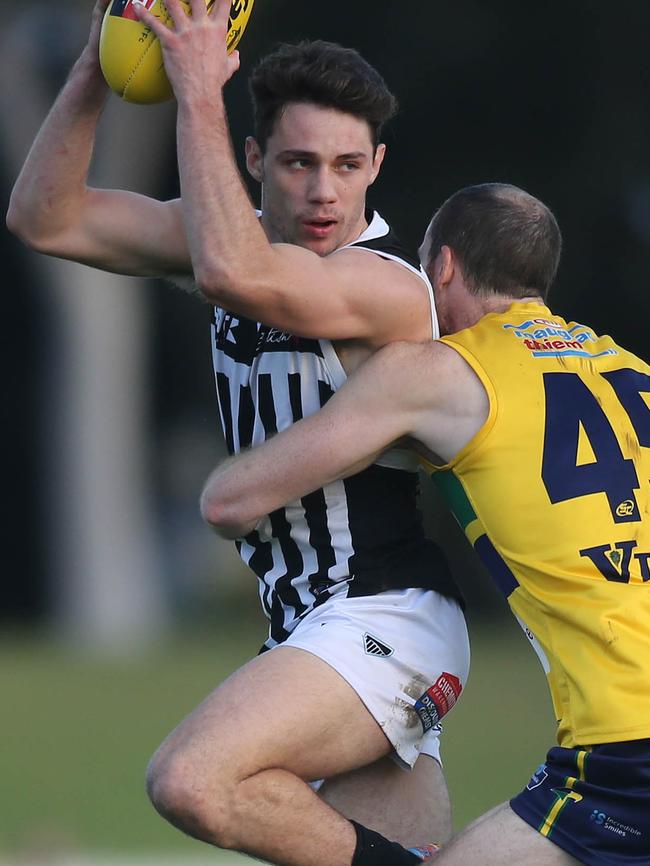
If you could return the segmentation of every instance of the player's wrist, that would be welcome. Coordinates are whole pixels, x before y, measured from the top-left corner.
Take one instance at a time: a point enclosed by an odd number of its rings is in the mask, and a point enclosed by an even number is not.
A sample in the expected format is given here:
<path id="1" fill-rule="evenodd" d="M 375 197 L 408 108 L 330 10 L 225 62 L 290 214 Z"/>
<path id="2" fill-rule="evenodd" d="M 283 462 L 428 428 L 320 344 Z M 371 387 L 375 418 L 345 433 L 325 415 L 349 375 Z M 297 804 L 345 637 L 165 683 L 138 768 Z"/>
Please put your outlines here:
<path id="1" fill-rule="evenodd" d="M 200 81 L 196 80 L 176 83 L 174 89 L 176 99 L 179 109 L 184 109 L 197 117 L 226 119 L 226 111 L 222 88 L 217 85 L 207 87 L 205 81 Z"/>
<path id="2" fill-rule="evenodd" d="M 97 48 L 95 44 L 89 43 L 84 47 L 81 53 L 73 68 L 82 70 L 84 74 L 94 76 L 104 81 L 101 69 Z"/>
<path id="3" fill-rule="evenodd" d="M 94 102 L 99 101 L 102 105 L 109 93 L 109 88 L 102 73 L 96 51 L 91 50 L 91 46 L 86 46 L 72 68 L 68 78 L 69 83 L 78 85 L 81 91 Z"/>
<path id="4" fill-rule="evenodd" d="M 219 147 L 222 140 L 229 140 L 229 130 L 226 111 L 221 92 L 206 91 L 190 88 L 176 93 L 178 121 L 188 134 L 200 140 L 208 136 L 215 147 Z"/>

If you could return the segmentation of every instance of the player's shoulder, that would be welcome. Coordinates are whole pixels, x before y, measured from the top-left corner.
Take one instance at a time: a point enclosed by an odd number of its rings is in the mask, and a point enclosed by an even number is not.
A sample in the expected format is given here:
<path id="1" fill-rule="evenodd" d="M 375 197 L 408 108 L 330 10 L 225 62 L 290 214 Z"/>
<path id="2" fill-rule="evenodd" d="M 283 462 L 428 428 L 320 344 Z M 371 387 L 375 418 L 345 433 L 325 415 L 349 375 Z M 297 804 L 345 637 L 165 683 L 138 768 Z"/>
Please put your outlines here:
<path id="1" fill-rule="evenodd" d="M 383 347 L 377 354 L 386 359 L 387 363 L 398 360 L 404 363 L 429 366 L 433 364 L 438 365 L 452 366 L 463 360 L 459 354 L 450 346 L 438 339 L 434 340 L 427 339 L 422 341 L 405 341 L 401 340 L 392 342 Z"/>
<path id="2" fill-rule="evenodd" d="M 414 341 L 400 340 L 391 342 L 384 346 L 375 353 L 371 360 L 377 375 L 395 380 L 417 379 L 422 376 L 423 371 L 438 369 L 442 363 L 453 362 L 453 358 L 448 360 L 447 353 L 452 354 L 448 348 L 436 340 L 427 339 L 422 341 Z"/>
<path id="3" fill-rule="evenodd" d="M 341 249 L 352 249 L 370 252 L 385 260 L 394 261 L 420 273 L 420 263 L 417 251 L 408 247 L 393 230 L 377 211 L 366 212 L 367 227 L 358 238 Z"/>
<path id="4" fill-rule="evenodd" d="M 335 267 L 339 266 L 363 273 L 363 283 L 371 282 L 376 288 L 383 286 L 385 290 L 403 291 L 405 287 L 410 285 L 415 292 L 426 294 L 430 292 L 428 278 L 421 267 L 417 253 L 402 242 L 381 215 L 376 212 L 366 212 L 367 227 L 356 239 L 342 246 L 328 257 Z"/>
<path id="5" fill-rule="evenodd" d="M 420 341 L 397 341 L 389 343 L 378 351 L 371 360 L 374 366 L 375 376 L 393 387 L 411 391 L 416 400 L 420 384 L 427 392 L 435 381 L 437 391 L 442 393 L 463 387 L 466 379 L 471 370 L 461 355 L 452 348 L 439 340 L 426 340 Z"/>

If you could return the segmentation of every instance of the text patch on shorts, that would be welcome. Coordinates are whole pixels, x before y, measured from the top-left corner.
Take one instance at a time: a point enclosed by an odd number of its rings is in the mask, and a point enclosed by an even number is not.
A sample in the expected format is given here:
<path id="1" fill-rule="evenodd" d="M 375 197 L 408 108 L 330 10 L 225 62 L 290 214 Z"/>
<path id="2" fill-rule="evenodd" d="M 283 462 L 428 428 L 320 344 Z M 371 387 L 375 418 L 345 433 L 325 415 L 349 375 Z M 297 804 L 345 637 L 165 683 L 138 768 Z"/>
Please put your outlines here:
<path id="1" fill-rule="evenodd" d="M 420 719 L 425 733 L 433 728 L 452 708 L 457 701 L 462 691 L 462 685 L 458 677 L 445 671 L 439 677 L 416 702 L 414 707 Z"/>

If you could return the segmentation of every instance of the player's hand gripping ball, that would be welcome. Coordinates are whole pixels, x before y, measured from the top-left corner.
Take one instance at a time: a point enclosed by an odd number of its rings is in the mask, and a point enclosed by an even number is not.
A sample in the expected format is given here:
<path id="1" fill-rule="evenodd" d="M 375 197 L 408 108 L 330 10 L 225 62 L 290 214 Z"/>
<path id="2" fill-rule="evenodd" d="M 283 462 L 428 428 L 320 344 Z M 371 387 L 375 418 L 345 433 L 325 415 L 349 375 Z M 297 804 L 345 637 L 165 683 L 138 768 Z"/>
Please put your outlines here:
<path id="1" fill-rule="evenodd" d="M 134 3 L 138 2 L 158 17 L 169 27 L 173 26 L 169 13 L 163 0 L 110 0 L 103 21 L 100 38 L 99 56 L 102 72 L 109 86 L 126 101 L 145 104 L 162 102 L 173 98 L 173 91 L 165 72 L 160 42 L 150 29 L 138 20 L 133 10 Z M 227 38 L 227 48 L 229 52 L 233 51 L 239 42 L 250 17 L 254 0 L 232 0 Z M 190 0 L 180 0 L 186 12 L 190 13 Z M 208 10 L 212 7 L 214 0 L 206 0 Z"/>

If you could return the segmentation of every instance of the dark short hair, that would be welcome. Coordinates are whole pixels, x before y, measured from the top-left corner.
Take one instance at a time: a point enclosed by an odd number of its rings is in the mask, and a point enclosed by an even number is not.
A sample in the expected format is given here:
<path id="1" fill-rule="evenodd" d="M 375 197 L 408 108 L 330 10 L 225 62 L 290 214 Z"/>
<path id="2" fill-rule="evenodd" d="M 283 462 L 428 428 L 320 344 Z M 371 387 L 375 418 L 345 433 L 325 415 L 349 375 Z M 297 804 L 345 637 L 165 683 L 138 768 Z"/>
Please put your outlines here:
<path id="1" fill-rule="evenodd" d="M 310 103 L 346 112 L 366 121 L 369 125 L 374 146 L 379 143 L 382 127 L 396 113 L 398 105 L 395 97 L 388 89 L 381 75 L 355 50 L 321 40 L 280 45 L 260 61 L 253 71 L 249 80 L 249 89 L 253 104 L 255 137 L 263 151 L 276 122 L 289 103 Z"/>
<path id="2" fill-rule="evenodd" d="M 465 188 L 450 197 L 434 215 L 429 231 L 429 262 L 424 263 L 427 268 L 445 245 L 451 248 L 459 261 L 467 287 L 476 294 L 494 293 L 514 297 L 537 295 L 546 298 L 557 272 L 562 244 L 561 232 L 553 213 L 539 200 L 517 187 L 507 184 L 489 183 Z"/>

